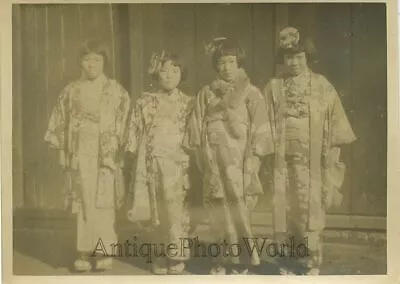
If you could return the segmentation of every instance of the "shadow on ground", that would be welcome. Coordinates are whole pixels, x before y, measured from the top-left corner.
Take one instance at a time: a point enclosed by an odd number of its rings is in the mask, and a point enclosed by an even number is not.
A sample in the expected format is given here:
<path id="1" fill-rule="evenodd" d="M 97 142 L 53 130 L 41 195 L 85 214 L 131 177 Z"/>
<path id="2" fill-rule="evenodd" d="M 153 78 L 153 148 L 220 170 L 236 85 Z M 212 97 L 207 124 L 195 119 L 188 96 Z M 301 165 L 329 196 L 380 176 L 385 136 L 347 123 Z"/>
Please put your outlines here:
<path id="1" fill-rule="evenodd" d="M 19 229 L 14 231 L 14 248 L 15 256 L 14 263 L 17 267 L 18 274 L 41 275 L 57 275 L 64 274 L 68 275 L 76 272 L 72 268 L 73 263 L 77 256 L 76 251 L 76 231 L 73 227 L 68 229 Z M 326 275 L 371 275 L 386 274 L 386 246 L 376 247 L 367 244 L 365 245 L 330 243 L 325 243 L 323 264 L 321 268 L 321 274 Z M 115 271 L 109 274 L 142 275 L 151 273 L 150 269 L 151 267 L 144 257 L 123 257 L 119 257 L 115 263 Z M 193 257 L 187 263 L 186 274 L 204 275 L 208 275 L 212 265 L 212 257 Z M 276 259 L 270 258 L 263 256 L 261 265 L 250 270 L 253 274 L 270 275 L 279 275 L 279 269 Z M 129 230 L 121 231 L 118 232 L 120 243 L 130 240 L 135 234 L 138 238 L 147 239 L 145 234 Z M 42 264 L 46 264 L 46 268 L 42 269 Z M 35 265 L 40 267 L 40 269 L 35 270 Z M 21 256 L 28 256 L 22 260 Z"/>

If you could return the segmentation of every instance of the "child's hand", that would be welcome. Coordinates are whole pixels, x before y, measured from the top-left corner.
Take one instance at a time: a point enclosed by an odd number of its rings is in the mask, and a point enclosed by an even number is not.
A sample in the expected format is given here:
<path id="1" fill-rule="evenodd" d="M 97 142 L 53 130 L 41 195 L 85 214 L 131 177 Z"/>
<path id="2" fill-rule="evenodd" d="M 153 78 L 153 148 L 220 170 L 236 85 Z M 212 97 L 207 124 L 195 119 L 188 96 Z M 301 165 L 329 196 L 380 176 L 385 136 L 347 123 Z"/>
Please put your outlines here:
<path id="1" fill-rule="evenodd" d="M 256 206 L 258 201 L 258 196 L 254 195 L 245 195 L 245 202 L 246 206 L 249 210 L 253 210 Z"/>

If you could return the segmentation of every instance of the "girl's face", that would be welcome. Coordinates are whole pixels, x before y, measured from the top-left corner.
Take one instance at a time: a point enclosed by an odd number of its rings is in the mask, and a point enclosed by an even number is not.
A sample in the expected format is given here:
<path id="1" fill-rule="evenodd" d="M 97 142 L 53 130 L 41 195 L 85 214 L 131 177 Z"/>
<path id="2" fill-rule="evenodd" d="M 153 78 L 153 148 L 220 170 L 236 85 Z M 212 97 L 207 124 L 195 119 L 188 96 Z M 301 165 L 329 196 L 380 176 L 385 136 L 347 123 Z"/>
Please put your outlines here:
<path id="1" fill-rule="evenodd" d="M 284 63 L 288 68 L 289 66 L 289 71 L 291 75 L 296 76 L 305 72 L 306 72 L 308 68 L 307 59 L 305 52 L 300 52 L 302 53 L 298 53 L 291 55 L 284 55 Z"/>
<path id="2" fill-rule="evenodd" d="M 162 88 L 167 91 L 173 91 L 177 87 L 181 80 L 181 70 L 179 66 L 174 66 L 172 62 L 173 61 L 169 60 L 165 62 L 164 63 L 159 72 L 159 83 Z"/>
<path id="3" fill-rule="evenodd" d="M 237 57 L 232 55 L 225 55 L 227 56 L 222 56 L 218 61 L 217 66 L 217 70 L 220 77 L 224 80 L 228 82 L 231 82 L 235 80 L 238 74 L 239 68 L 237 60 Z"/>
<path id="4" fill-rule="evenodd" d="M 104 68 L 104 59 L 102 55 L 95 53 L 91 53 L 84 55 L 81 61 L 81 66 L 83 71 L 87 78 L 91 80 L 95 79 L 100 76 L 103 72 Z"/>

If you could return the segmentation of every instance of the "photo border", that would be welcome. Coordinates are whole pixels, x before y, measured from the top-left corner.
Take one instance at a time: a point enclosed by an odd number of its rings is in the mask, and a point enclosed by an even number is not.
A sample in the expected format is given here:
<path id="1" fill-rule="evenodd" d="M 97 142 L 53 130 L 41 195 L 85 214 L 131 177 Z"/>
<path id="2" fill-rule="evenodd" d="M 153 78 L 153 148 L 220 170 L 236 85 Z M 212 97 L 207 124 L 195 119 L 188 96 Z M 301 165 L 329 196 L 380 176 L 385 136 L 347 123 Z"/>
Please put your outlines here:
<path id="1" fill-rule="evenodd" d="M 2 275 L 4 283 L 52 283 L 56 281 L 60 283 L 79 282 L 83 281 L 87 284 L 116 282 L 120 284 L 135 281 L 142 283 L 157 281 L 162 281 L 166 283 L 185 283 L 189 280 L 193 283 L 203 282 L 218 283 L 241 283 L 245 279 L 246 283 L 265 283 L 269 281 L 276 283 L 330 283 L 335 284 L 339 281 L 343 283 L 400 283 L 400 249 L 398 244 L 400 233 L 400 223 L 398 219 L 400 204 L 400 177 L 399 151 L 400 139 L 399 99 L 398 46 L 398 16 L 397 1 L 393 0 L 369 1 L 342 1 L 328 0 L 324 1 L 310 0 L 297 1 L 293 0 L 281 1 L 255 0 L 250 3 L 386 3 L 387 31 L 387 137 L 388 144 L 387 153 L 387 274 L 376 276 L 365 275 L 343 276 L 304 276 L 254 275 L 240 276 L 228 275 L 223 277 L 217 276 L 188 275 L 176 276 L 137 276 L 133 275 L 127 276 L 80 276 L 76 275 L 60 276 L 12 276 L 13 254 L 12 199 L 12 28 L 12 4 L 37 4 L 120 3 L 144 3 L 144 1 L 105 1 L 51 0 L 47 1 L 37 0 L 0 0 L 0 17 L 1 21 L 0 30 L 0 68 L 1 72 L 0 83 L 0 98 L 1 116 L 0 121 L 1 141 L 0 145 L 1 153 L 0 168 L 1 178 L 2 246 Z M 223 1 L 158 1 L 150 0 L 145 3 L 249 3 L 250 1 L 237 0 Z"/>

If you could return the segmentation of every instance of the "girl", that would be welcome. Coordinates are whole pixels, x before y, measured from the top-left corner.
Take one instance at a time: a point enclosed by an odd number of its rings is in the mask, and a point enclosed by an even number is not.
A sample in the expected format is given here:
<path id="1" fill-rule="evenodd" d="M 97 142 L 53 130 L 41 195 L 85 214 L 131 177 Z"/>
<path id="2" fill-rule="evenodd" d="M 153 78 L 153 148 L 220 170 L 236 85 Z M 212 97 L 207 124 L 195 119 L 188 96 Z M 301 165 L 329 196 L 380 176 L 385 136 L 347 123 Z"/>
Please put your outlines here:
<path id="1" fill-rule="evenodd" d="M 158 89 L 144 94 L 139 98 L 134 109 L 129 128 L 127 151 L 137 155 L 136 174 L 134 188 L 134 201 L 132 210 L 128 214 L 128 218 L 133 222 L 149 220 L 156 229 L 153 234 L 151 243 L 164 244 L 163 252 L 159 253 L 155 252 L 159 256 L 153 263 L 153 274 L 181 274 L 184 270 L 184 261 L 189 258 L 189 250 L 181 250 L 181 238 L 187 238 L 189 222 L 186 197 L 187 197 L 188 183 L 187 170 L 189 161 L 189 157 L 182 147 L 182 142 L 191 100 L 188 96 L 178 89 L 178 85 L 185 77 L 185 71 L 177 56 L 169 53 L 163 52 L 152 57 L 149 72 L 158 83 Z M 167 246 L 175 243 L 178 249 L 175 253 L 168 253 Z"/>
<path id="2" fill-rule="evenodd" d="M 196 153 L 198 163 L 204 174 L 204 202 L 208 209 L 210 216 L 211 233 L 215 238 L 215 243 L 221 243 L 225 241 L 229 244 L 241 243 L 241 247 L 245 249 L 244 238 L 252 238 L 249 212 L 255 205 L 258 195 L 262 193 L 262 189 L 258 176 L 260 161 L 264 156 L 273 152 L 273 142 L 264 101 L 260 91 L 250 83 L 245 71 L 242 67 L 245 59 L 244 51 L 240 48 L 231 39 L 219 38 L 209 45 L 212 54 L 212 65 L 218 77 L 198 93 L 191 117 L 184 146 Z M 240 259 L 247 255 L 243 252 L 232 250 L 232 255 L 217 257 L 210 274 L 227 274 L 227 265 L 232 265 L 232 273 L 246 274 L 248 270 L 247 264 L 259 265 L 260 260 L 255 250 L 247 259 Z M 250 240 L 248 245 L 251 247 L 255 244 Z M 238 248 L 233 244 L 232 248 Z"/>
<path id="3" fill-rule="evenodd" d="M 75 261 L 74 266 L 77 271 L 86 271 L 92 268 L 88 256 L 97 250 L 101 246 L 105 257 L 97 259 L 96 269 L 111 269 L 112 259 L 106 256 L 117 239 L 114 228 L 115 216 L 115 204 L 120 205 L 124 197 L 124 189 L 121 185 L 122 177 L 120 165 L 121 159 L 119 152 L 123 146 L 123 139 L 125 131 L 125 125 L 130 106 L 130 98 L 125 89 L 113 79 L 109 79 L 104 73 L 104 68 L 108 62 L 108 53 L 105 44 L 90 39 L 82 45 L 79 60 L 82 72 L 81 78 L 67 85 L 62 92 L 51 115 L 45 138 L 52 148 L 58 149 L 60 153 L 60 162 L 67 174 L 70 184 L 67 201 L 72 207 L 73 212 L 77 214 L 77 249 L 81 257 Z"/>
<path id="4" fill-rule="evenodd" d="M 342 106 L 340 99 L 334 88 L 325 77 L 310 70 L 309 63 L 316 60 L 316 50 L 311 39 L 301 39 L 299 31 L 291 26 L 280 31 L 280 40 L 279 59 L 283 62 L 285 69 L 282 76 L 272 79 L 265 88 L 264 93 L 271 120 L 274 126 L 275 155 L 274 170 L 274 228 L 277 238 L 293 237 L 296 245 L 307 244 L 309 256 L 303 255 L 298 255 L 302 270 L 311 275 L 318 274 L 322 259 L 321 233 L 325 225 L 325 212 L 334 203 L 340 202 L 341 196 L 338 191 L 343 181 L 344 175 L 344 164 L 339 161 L 340 150 L 338 146 L 353 142 L 355 137 Z M 295 272 L 287 267 L 280 271 L 285 274 Z"/>

